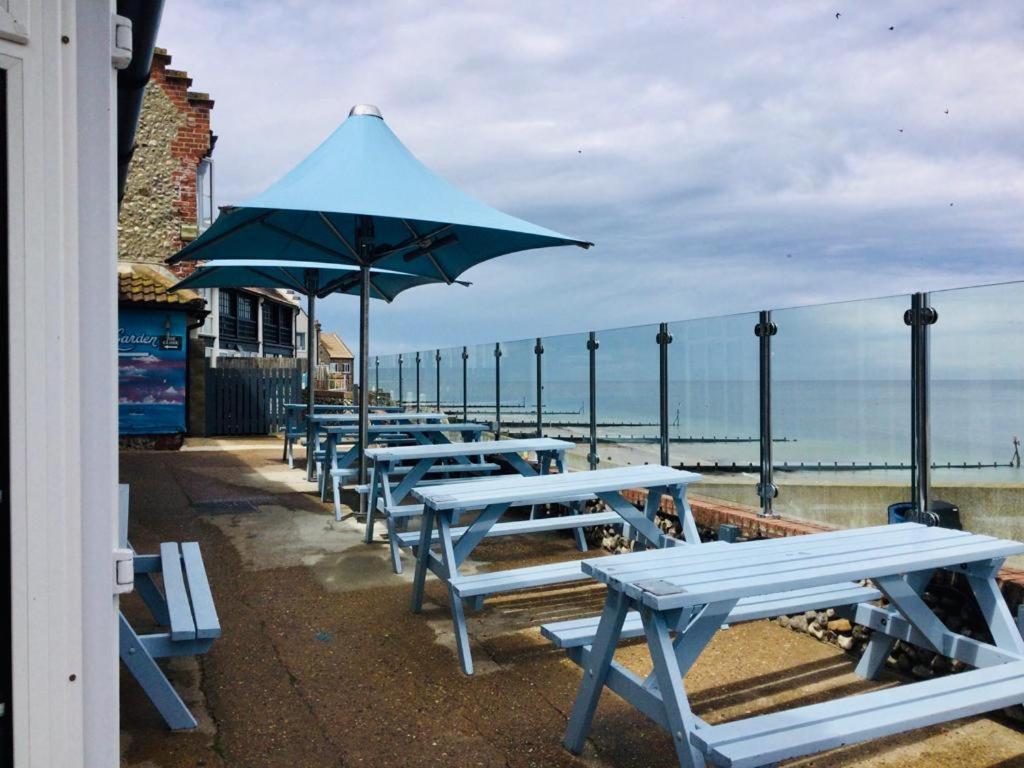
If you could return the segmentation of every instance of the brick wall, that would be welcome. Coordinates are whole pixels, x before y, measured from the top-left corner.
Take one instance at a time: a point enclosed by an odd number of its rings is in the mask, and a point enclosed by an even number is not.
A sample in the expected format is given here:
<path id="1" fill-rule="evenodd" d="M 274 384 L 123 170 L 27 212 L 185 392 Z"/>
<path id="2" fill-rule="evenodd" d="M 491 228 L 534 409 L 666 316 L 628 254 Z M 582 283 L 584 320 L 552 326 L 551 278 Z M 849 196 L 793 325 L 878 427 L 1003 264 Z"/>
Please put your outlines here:
<path id="1" fill-rule="evenodd" d="M 161 263 L 197 236 L 196 170 L 201 160 L 211 152 L 214 139 L 210 130 L 210 113 L 214 104 L 208 94 L 191 91 L 192 80 L 186 72 L 170 68 L 171 57 L 164 49 L 156 49 L 140 116 L 134 152 L 119 216 L 119 258 L 123 261 Z M 181 277 L 191 272 L 194 266 L 187 263 L 171 268 Z"/>

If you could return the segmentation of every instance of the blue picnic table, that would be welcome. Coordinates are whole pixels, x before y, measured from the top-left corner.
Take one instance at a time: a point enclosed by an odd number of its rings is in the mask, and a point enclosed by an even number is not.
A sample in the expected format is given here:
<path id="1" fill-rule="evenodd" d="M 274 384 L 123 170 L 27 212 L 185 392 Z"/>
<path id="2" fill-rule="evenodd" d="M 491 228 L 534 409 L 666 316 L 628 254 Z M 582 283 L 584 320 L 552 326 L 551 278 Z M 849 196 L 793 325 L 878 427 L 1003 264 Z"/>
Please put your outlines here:
<path id="1" fill-rule="evenodd" d="M 606 686 L 671 733 L 680 766 L 763 766 L 829 749 L 994 710 L 1024 701 L 1024 642 L 994 579 L 1005 557 L 1024 553 L 1024 544 L 966 532 L 910 523 L 733 544 L 718 543 L 586 560 L 582 570 L 609 588 L 601 617 L 546 625 L 542 631 L 585 670 L 565 736 L 565 746 L 577 755 L 583 747 L 602 691 Z M 851 619 L 875 631 L 855 671 L 865 678 L 877 677 L 896 639 L 963 662 L 975 670 L 712 726 L 693 713 L 682 679 L 722 625 L 790 612 L 845 592 Z M 964 575 L 978 603 L 993 640 L 989 643 L 950 631 L 921 597 L 937 569 Z M 614 661 L 613 654 L 621 639 L 644 636 L 655 665 L 645 679 Z M 886 608 L 855 598 L 857 588 L 888 599 Z M 869 578 L 878 590 L 854 583 Z"/>
<path id="2" fill-rule="evenodd" d="M 678 509 L 689 509 L 684 495 L 689 484 L 701 478 L 696 474 L 655 465 L 642 465 L 599 470 L 525 477 L 514 475 L 414 488 L 412 494 L 424 504 L 416 556 L 417 562 L 411 602 L 413 612 L 421 611 L 426 572 L 431 571 L 446 584 L 461 667 L 466 674 L 472 674 L 473 667 L 463 603 L 479 609 L 487 595 L 585 580 L 579 560 L 469 575 L 460 572 L 460 568 L 476 546 L 487 537 L 535 533 L 614 524 L 628 524 L 641 542 L 656 548 L 684 544 L 664 533 L 656 524 L 655 517 L 662 493 L 670 494 Z M 541 504 L 566 504 L 578 510 L 583 503 L 594 498 L 602 500 L 610 511 L 565 515 L 548 518 L 499 522 L 502 515 L 512 507 L 531 507 Z M 648 502 L 642 512 L 622 496 L 623 491 L 636 488 L 648 490 Z M 684 536 L 691 542 L 700 540 L 691 515 L 684 515 Z M 467 526 L 455 528 L 455 517 L 460 513 L 479 510 L 478 516 Z M 432 551 L 439 544 L 439 553 Z"/>
<path id="3" fill-rule="evenodd" d="M 304 403 L 284 403 L 285 427 L 283 433 L 284 442 L 282 460 L 288 462 L 290 468 L 294 466 L 293 448 L 294 442 L 305 435 L 303 424 L 303 418 L 309 406 Z M 358 413 L 358 405 L 322 403 L 314 405 L 314 413 Z M 375 412 L 398 412 L 403 409 L 399 406 L 372 406 Z"/>
<path id="4" fill-rule="evenodd" d="M 417 533 L 404 533 L 408 520 L 422 515 L 422 503 L 402 504 L 414 488 L 451 480 L 453 475 L 468 475 L 485 476 L 499 469 L 501 465 L 485 460 L 489 458 L 500 459 L 522 476 L 548 474 L 552 466 L 560 473 L 565 472 L 564 453 L 575 446 L 571 442 L 549 438 L 529 438 L 525 439 L 381 447 L 366 450 L 372 473 L 368 496 L 365 541 L 369 544 L 373 538 L 375 517 L 379 514 L 385 519 L 394 572 L 402 573 L 400 547 L 413 547 L 418 540 Z M 578 547 L 585 552 L 586 544 L 582 532 L 576 529 Z M 522 457 L 524 453 L 536 456 L 537 469 Z M 336 481 L 334 482 L 336 515 L 340 514 Z"/>
<path id="5" fill-rule="evenodd" d="M 475 423 L 446 424 L 442 423 L 392 423 L 370 422 L 367 437 L 369 442 L 432 444 L 447 444 L 452 442 L 449 435 L 460 434 L 464 442 L 474 442 L 479 440 L 482 433 L 490 428 L 486 425 Z M 323 471 L 320 478 L 321 499 L 325 501 L 328 482 L 340 481 L 344 474 L 335 471 L 350 468 L 359 460 L 359 448 L 358 439 L 354 440 L 347 450 L 339 456 L 338 447 L 342 438 L 358 438 L 359 427 L 355 425 L 342 424 L 321 427 L 320 431 L 325 435 L 323 459 Z"/>
<path id="6" fill-rule="evenodd" d="M 311 424 L 314 440 L 312 452 L 307 448 L 307 472 L 312 479 L 317 479 L 317 469 L 316 462 L 323 457 L 317 455 L 320 450 L 321 441 L 326 437 L 326 429 L 330 426 L 357 426 L 359 421 L 359 413 L 340 413 L 332 412 L 330 413 L 318 413 L 306 418 L 307 423 Z M 371 412 L 368 416 L 368 423 L 373 424 L 439 423 L 446 420 L 447 415 L 439 412 L 402 412 L 387 411 L 383 412 Z"/>

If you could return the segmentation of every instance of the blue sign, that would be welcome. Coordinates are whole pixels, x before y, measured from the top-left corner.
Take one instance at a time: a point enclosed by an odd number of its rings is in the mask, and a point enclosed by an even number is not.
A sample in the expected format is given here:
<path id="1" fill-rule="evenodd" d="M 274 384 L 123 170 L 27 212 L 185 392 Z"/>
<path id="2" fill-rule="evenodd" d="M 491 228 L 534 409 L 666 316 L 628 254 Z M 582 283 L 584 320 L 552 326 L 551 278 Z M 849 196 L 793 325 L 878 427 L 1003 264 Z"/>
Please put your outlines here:
<path id="1" fill-rule="evenodd" d="M 185 430 L 186 396 L 186 315 L 179 311 L 134 310 L 121 308 L 119 313 L 118 351 L 119 361 L 119 433 L 125 435 L 182 434 Z"/>

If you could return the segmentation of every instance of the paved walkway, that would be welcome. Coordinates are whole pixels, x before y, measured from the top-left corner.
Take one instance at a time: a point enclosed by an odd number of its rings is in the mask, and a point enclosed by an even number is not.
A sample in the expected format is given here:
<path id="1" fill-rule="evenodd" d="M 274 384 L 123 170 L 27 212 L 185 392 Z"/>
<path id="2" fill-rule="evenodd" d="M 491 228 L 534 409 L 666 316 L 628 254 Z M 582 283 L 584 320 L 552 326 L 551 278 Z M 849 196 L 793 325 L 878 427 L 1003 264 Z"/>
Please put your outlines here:
<path id="1" fill-rule="evenodd" d="M 280 463 L 280 442 L 246 439 L 191 444 L 179 453 L 134 452 L 122 454 L 122 480 L 132 486 L 131 538 L 141 552 L 153 551 L 164 540 L 199 540 L 203 550 L 225 634 L 204 658 L 173 661 L 170 674 L 201 720 L 197 733 L 169 733 L 131 678 L 121 676 L 123 763 L 130 768 L 224 766 L 235 768 L 353 766 L 588 766 L 603 768 L 670 767 L 676 765 L 669 737 L 615 697 L 606 695 L 600 706 L 591 743 L 582 758 L 571 757 L 559 744 L 579 679 L 578 670 L 540 638 L 536 626 L 543 621 L 597 612 L 602 601 L 593 587 L 493 599 L 469 624 L 479 673 L 471 679 L 458 673 L 444 594 L 431 582 L 425 616 L 409 614 L 407 578 L 391 574 L 385 545 L 363 546 L 360 526 L 350 519 L 335 524 L 329 506 L 320 503 L 300 472 Z M 764 621 L 721 633 L 686 680 L 700 715 L 715 721 L 871 687 L 851 674 L 852 662 L 838 650 Z M 976 719 L 795 763 L 833 768 L 919 765 L 1000 768 L 1024 765 L 1024 735 L 996 719 Z M 531 540 L 498 539 L 479 548 L 482 568 L 577 556 L 570 538 Z M 641 646 L 622 651 L 625 662 L 639 671 L 650 664 Z M 437 711 L 452 713 L 441 732 L 434 730 Z M 137 597 L 125 599 L 126 610 L 139 617 Z"/>

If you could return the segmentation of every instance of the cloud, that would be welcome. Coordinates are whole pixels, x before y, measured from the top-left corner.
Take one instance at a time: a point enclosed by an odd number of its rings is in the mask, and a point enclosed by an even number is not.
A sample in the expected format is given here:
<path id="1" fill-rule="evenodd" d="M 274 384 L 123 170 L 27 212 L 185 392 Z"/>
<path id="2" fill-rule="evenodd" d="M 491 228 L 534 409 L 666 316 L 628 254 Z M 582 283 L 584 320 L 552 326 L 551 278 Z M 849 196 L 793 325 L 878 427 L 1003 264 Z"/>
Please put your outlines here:
<path id="1" fill-rule="evenodd" d="M 1023 13 L 1016 3 L 933 3 L 922 0 L 892 6 L 856 4 L 835 20 L 834 10 L 816 3 L 550 3 L 529 0 L 500 7 L 465 3 L 236 2 L 212 4 L 180 0 L 166 7 L 159 42 L 214 100 L 218 202 L 239 202 L 263 190 L 324 139 L 358 101 L 378 103 L 392 128 L 419 158 L 471 194 L 518 216 L 598 243 L 593 250 L 554 249 L 509 256 L 471 269 L 472 288 L 426 286 L 373 309 L 373 352 L 452 346 L 1021 278 L 1024 238 Z M 356 347 L 357 302 L 352 297 L 332 297 L 320 304 L 322 321 Z"/>

